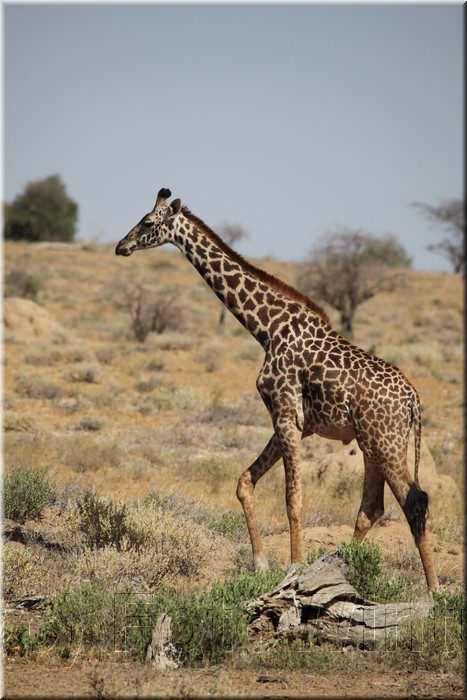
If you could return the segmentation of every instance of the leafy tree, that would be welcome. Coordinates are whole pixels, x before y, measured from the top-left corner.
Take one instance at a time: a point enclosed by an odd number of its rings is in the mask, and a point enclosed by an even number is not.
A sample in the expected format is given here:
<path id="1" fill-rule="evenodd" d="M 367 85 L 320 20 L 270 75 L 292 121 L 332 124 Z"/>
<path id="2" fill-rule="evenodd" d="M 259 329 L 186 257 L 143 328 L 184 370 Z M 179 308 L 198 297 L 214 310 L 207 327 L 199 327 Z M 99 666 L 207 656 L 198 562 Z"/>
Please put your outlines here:
<path id="1" fill-rule="evenodd" d="M 342 332 L 349 337 L 353 337 L 353 322 L 357 307 L 380 292 L 392 290 L 398 281 L 394 268 L 410 267 L 411 261 L 402 245 L 398 243 L 394 236 L 388 234 L 383 237 L 379 237 L 357 230 L 342 228 L 321 238 L 311 252 L 308 261 L 303 265 L 298 277 L 298 286 L 306 293 L 328 304 L 340 312 Z"/>
<path id="2" fill-rule="evenodd" d="M 454 199 L 450 200 L 442 200 L 438 206 L 432 206 L 427 204 L 416 202 L 412 204 L 421 210 L 424 215 L 433 223 L 443 226 L 446 231 L 445 237 L 438 243 L 427 246 L 428 250 L 439 253 L 448 259 L 455 273 L 461 273 L 465 272 L 465 224 L 464 201 L 459 199 Z"/>
<path id="3" fill-rule="evenodd" d="M 75 235 L 78 216 L 78 204 L 68 197 L 65 186 L 59 175 L 52 175 L 44 179 L 28 183 L 23 193 L 18 195 L 11 203 L 7 203 L 4 210 L 5 221 L 4 230 L 5 239 L 36 241 L 72 241 Z"/>

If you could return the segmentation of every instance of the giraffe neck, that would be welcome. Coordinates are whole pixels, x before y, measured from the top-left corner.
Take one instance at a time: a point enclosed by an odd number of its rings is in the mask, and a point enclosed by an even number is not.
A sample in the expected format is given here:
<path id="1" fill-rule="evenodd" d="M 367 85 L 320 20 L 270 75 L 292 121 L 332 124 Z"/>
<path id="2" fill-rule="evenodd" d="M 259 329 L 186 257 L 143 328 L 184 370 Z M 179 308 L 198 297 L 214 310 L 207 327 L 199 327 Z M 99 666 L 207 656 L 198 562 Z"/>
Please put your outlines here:
<path id="1" fill-rule="evenodd" d="M 173 241 L 229 310 L 266 350 L 279 326 L 290 320 L 290 316 L 314 313 L 321 322 L 329 323 L 329 319 L 321 308 L 309 299 L 276 278 L 253 266 L 236 253 L 218 236 L 186 208 L 183 208 L 182 213 L 179 217 Z"/>

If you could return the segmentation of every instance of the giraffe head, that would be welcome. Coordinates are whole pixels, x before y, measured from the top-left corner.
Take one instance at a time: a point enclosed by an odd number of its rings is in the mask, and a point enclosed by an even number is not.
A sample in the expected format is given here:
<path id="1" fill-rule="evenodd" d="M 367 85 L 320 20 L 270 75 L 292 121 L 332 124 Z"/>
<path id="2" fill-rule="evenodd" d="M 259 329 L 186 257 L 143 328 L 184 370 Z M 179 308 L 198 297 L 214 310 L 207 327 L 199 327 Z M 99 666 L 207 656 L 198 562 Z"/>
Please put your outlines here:
<path id="1" fill-rule="evenodd" d="M 127 235 L 117 244 L 115 252 L 118 255 L 129 256 L 136 250 L 157 247 L 171 240 L 171 235 L 172 223 L 180 211 L 181 207 L 181 203 L 180 199 L 176 199 L 169 205 L 167 201 L 171 194 L 170 190 L 166 188 L 162 188 L 158 193 L 155 205 L 152 211 L 144 216 L 137 225 L 133 227 Z"/>

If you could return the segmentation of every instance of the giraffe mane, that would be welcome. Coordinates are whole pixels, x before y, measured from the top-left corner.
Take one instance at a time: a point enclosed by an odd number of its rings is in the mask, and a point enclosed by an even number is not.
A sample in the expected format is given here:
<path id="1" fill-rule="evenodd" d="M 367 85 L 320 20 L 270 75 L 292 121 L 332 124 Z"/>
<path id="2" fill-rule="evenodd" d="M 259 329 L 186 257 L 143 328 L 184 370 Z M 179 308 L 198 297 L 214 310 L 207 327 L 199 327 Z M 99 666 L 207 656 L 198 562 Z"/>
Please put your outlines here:
<path id="1" fill-rule="evenodd" d="M 249 262 L 233 249 L 217 234 L 210 228 L 186 206 L 183 206 L 181 211 L 187 219 L 188 219 L 209 238 L 234 261 L 238 263 L 242 268 L 269 286 L 290 299 L 304 305 L 320 317 L 326 323 L 331 325 L 331 321 L 325 311 L 315 302 L 307 296 L 303 294 L 293 287 L 273 275 L 262 270 Z"/>

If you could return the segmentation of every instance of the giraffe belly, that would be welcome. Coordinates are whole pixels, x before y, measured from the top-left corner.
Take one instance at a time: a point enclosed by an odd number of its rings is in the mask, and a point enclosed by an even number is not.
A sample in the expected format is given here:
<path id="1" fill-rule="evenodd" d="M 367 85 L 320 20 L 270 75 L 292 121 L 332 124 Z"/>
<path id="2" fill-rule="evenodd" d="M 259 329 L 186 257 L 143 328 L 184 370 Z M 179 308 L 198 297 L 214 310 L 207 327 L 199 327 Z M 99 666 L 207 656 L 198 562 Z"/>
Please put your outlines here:
<path id="1" fill-rule="evenodd" d="M 310 432 L 318 435 L 323 438 L 337 440 L 344 442 L 351 442 L 355 437 L 355 433 L 352 425 L 343 426 L 333 425 L 319 425 L 312 428 Z"/>

